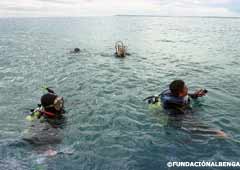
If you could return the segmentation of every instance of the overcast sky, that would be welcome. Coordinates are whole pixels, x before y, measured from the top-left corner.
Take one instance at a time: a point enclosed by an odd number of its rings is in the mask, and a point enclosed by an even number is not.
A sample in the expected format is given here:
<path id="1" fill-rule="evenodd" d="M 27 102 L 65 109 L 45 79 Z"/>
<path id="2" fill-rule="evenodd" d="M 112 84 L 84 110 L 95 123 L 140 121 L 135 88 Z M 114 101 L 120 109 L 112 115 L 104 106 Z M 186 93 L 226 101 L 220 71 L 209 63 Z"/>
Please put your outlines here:
<path id="1" fill-rule="evenodd" d="M 19 17 L 47 16 L 51 17 L 60 16 L 104 16 L 120 14 L 141 15 L 152 15 L 175 16 L 224 16 L 229 17 L 240 16 L 240 0 L 0 0 L 0 17 L 10 17 L 14 16 Z"/>

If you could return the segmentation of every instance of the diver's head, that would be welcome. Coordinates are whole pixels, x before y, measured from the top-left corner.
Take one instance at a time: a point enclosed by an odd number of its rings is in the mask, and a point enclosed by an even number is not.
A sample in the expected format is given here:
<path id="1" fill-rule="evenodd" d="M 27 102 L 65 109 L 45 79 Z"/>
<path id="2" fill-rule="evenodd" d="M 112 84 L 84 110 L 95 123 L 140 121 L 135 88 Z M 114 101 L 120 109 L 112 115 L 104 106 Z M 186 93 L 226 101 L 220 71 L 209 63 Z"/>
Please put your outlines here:
<path id="1" fill-rule="evenodd" d="M 117 55 L 123 57 L 125 56 L 126 51 L 124 47 L 121 47 L 117 49 Z"/>
<path id="2" fill-rule="evenodd" d="M 126 45 L 125 47 L 122 41 L 117 41 L 115 44 L 116 53 L 118 57 L 125 57 L 126 53 Z"/>
<path id="3" fill-rule="evenodd" d="M 64 107 L 64 103 L 63 98 L 56 95 L 57 94 L 50 93 L 46 93 L 48 94 L 44 94 L 41 98 L 41 104 L 46 111 L 51 112 L 55 112 L 53 113 L 60 112 L 62 111 Z"/>
<path id="4" fill-rule="evenodd" d="M 187 95 L 188 93 L 188 87 L 186 86 L 184 81 L 182 80 L 174 80 L 169 86 L 169 88 L 171 92 L 174 96 L 181 97 L 183 97 Z"/>
<path id="5" fill-rule="evenodd" d="M 74 51 L 76 53 L 80 52 L 80 49 L 79 48 L 75 48 Z"/>

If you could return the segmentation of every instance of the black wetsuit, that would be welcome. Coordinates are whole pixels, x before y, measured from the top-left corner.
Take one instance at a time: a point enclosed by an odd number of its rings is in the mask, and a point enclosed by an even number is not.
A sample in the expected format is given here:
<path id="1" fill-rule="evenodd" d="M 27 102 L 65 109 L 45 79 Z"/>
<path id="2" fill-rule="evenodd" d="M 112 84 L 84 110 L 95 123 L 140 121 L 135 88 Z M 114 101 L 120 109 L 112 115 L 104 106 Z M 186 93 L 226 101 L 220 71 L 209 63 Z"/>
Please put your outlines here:
<path id="1" fill-rule="evenodd" d="M 197 96 L 193 94 L 190 94 L 184 97 L 178 97 L 173 95 L 170 90 L 164 90 L 160 95 L 161 100 L 163 107 L 167 113 L 172 115 L 173 114 L 184 114 L 192 111 L 192 109 L 190 105 L 191 102 L 190 97 L 195 99 Z"/>

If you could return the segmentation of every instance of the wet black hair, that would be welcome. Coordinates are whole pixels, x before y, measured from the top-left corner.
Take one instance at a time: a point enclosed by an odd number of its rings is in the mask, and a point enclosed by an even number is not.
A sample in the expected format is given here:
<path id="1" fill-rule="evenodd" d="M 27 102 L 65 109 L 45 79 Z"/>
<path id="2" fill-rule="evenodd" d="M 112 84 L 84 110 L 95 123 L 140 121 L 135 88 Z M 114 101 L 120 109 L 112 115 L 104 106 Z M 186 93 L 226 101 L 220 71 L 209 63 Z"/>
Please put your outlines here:
<path id="1" fill-rule="evenodd" d="M 76 53 L 80 52 L 80 49 L 79 48 L 75 48 L 74 51 Z"/>
<path id="2" fill-rule="evenodd" d="M 48 94 L 44 94 L 41 98 L 41 105 L 44 107 L 46 107 L 50 105 L 54 104 L 54 101 L 57 97 L 57 95 L 52 93 L 46 93 Z"/>
<path id="3" fill-rule="evenodd" d="M 180 94 L 183 90 L 185 85 L 185 82 L 182 80 L 174 80 L 169 86 L 169 88 L 171 92 L 174 96 L 179 96 L 179 92 Z"/>

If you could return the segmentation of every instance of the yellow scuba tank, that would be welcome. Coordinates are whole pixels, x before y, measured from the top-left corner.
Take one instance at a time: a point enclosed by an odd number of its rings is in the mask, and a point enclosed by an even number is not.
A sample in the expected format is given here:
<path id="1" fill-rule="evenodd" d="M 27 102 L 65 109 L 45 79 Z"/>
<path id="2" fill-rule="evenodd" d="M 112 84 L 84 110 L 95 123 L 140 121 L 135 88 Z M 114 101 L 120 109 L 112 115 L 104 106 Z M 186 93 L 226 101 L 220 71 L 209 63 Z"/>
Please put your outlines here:
<path id="1" fill-rule="evenodd" d="M 39 107 L 35 109 L 30 115 L 26 116 L 26 120 L 31 121 L 29 122 L 37 120 L 41 117 L 41 111 L 40 113 L 41 107 Z"/>
<path id="2" fill-rule="evenodd" d="M 162 109 L 161 100 L 160 102 L 160 97 L 158 96 L 151 96 L 144 99 L 144 102 L 145 100 L 148 104 L 148 108 L 151 110 L 159 110 L 160 109 L 161 110 Z"/>
<path id="3" fill-rule="evenodd" d="M 159 100 L 158 102 L 149 104 L 148 108 L 151 110 L 161 110 L 162 108 L 161 102 Z"/>

